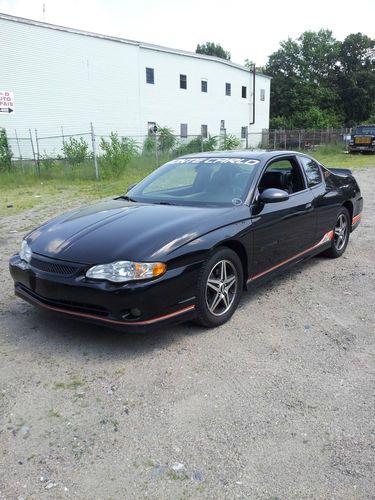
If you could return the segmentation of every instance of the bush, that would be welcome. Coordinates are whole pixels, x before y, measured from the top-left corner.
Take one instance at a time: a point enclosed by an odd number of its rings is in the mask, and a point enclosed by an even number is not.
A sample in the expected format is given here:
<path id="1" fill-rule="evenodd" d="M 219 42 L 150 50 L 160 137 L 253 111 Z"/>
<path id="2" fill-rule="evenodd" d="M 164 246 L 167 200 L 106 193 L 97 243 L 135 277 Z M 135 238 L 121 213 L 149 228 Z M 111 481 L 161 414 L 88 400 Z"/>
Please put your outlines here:
<path id="1" fill-rule="evenodd" d="M 157 134 L 148 136 L 144 142 L 143 147 L 143 152 L 147 154 L 151 154 L 155 153 L 156 147 L 158 152 L 167 153 L 171 151 L 175 146 L 177 141 L 176 137 L 173 133 L 172 129 L 166 127 L 162 127 L 158 126 Z"/>
<path id="2" fill-rule="evenodd" d="M 87 142 L 81 137 L 79 140 L 71 136 L 68 140 L 64 140 L 62 151 L 68 163 L 74 166 L 83 163 L 87 159 L 91 157 L 91 153 L 89 151 L 89 147 Z"/>
<path id="3" fill-rule="evenodd" d="M 44 150 L 44 153 L 41 158 L 41 163 L 46 170 L 50 170 L 56 166 L 56 162 L 53 156 L 48 155 Z M 54 153 L 53 151 L 52 155 Z"/>
<path id="4" fill-rule="evenodd" d="M 239 148 L 241 145 L 241 141 L 235 136 L 231 134 L 229 134 L 224 137 L 223 146 L 222 146 L 224 150 L 233 150 Z"/>
<path id="5" fill-rule="evenodd" d="M 200 152 L 214 151 L 217 147 L 217 137 L 209 135 L 208 139 L 203 139 L 203 142 L 201 136 L 197 136 L 185 144 L 181 144 L 174 152 L 175 155 L 178 156 Z"/>
<path id="6" fill-rule="evenodd" d="M 1 128 L 0 129 L 0 172 L 9 171 L 11 168 L 11 162 L 12 154 L 8 141 L 5 129 Z"/>
<path id="7" fill-rule="evenodd" d="M 111 132 L 109 140 L 102 138 L 100 142 L 100 147 L 103 153 L 99 158 L 99 164 L 101 168 L 102 174 L 107 175 L 112 173 L 117 174 L 121 173 L 132 159 L 139 154 L 139 148 L 135 140 L 127 137 L 119 137 L 118 133 Z"/>

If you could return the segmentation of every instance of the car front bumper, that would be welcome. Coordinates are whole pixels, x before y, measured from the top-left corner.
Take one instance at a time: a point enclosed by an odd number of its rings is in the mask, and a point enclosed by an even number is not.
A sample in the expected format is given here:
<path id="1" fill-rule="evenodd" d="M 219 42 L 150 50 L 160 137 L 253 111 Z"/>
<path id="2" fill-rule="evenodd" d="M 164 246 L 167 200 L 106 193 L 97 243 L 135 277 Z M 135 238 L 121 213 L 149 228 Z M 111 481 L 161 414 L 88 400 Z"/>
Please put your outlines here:
<path id="1" fill-rule="evenodd" d="M 367 145 L 349 145 L 348 148 L 349 153 L 354 152 L 368 152 L 375 153 L 375 145 L 369 145 L 371 144 Z"/>
<path id="2" fill-rule="evenodd" d="M 87 279 L 84 274 L 78 274 L 74 276 L 63 276 L 42 271 L 33 267 L 20 259 L 19 255 L 14 255 L 10 260 L 9 264 L 10 272 L 15 284 L 15 294 L 30 303 L 56 313 L 126 331 L 143 331 L 162 326 L 188 320 L 195 316 L 195 301 L 196 285 L 201 262 L 168 270 L 162 277 L 152 280 L 117 284 L 104 281 L 98 281 Z"/>

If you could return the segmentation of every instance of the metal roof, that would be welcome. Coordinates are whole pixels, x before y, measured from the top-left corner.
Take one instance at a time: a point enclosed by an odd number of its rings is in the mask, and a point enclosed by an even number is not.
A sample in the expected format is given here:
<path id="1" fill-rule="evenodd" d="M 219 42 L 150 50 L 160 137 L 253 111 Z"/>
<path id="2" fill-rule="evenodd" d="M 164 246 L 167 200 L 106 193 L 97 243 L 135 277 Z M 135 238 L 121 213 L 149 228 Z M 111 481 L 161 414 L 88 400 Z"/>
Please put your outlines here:
<path id="1" fill-rule="evenodd" d="M 168 53 L 216 62 L 249 72 L 248 68 L 242 65 L 220 58 L 172 48 L 157 45 L 108 35 L 100 34 L 79 29 L 62 26 L 16 16 L 3 13 L 0 13 L 0 19 L 34 26 L 81 35 L 96 38 L 137 46 L 145 49 Z M 257 72 L 257 74 L 266 78 L 271 79 L 270 76 Z"/>

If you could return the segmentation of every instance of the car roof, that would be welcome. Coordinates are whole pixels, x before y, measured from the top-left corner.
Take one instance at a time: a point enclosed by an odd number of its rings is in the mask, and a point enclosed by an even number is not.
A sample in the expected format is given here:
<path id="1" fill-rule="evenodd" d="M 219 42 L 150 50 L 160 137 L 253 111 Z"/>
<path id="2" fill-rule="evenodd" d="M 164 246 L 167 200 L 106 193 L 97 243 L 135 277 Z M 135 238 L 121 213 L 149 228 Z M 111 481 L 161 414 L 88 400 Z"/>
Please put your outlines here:
<path id="1" fill-rule="evenodd" d="M 279 156 L 287 156 L 299 154 L 304 154 L 299 152 L 293 151 L 287 151 L 283 150 L 271 151 L 262 150 L 258 151 L 241 150 L 231 150 L 227 151 L 217 151 L 194 153 L 185 155 L 180 158 L 202 158 L 200 157 L 209 158 L 232 158 L 241 158 L 256 159 L 262 161 L 266 161 L 272 158 Z"/>

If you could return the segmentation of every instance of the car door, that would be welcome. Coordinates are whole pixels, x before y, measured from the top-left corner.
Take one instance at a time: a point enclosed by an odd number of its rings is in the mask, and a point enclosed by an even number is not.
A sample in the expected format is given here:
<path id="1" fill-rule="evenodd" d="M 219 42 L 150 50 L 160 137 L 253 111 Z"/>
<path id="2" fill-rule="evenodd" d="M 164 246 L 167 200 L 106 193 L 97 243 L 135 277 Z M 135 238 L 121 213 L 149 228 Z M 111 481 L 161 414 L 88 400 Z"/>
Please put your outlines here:
<path id="1" fill-rule="evenodd" d="M 253 247 L 250 280 L 263 275 L 272 270 L 279 267 L 303 253 L 315 244 L 316 240 L 315 215 L 313 202 L 314 196 L 311 190 L 306 186 L 306 181 L 296 156 L 284 156 L 270 161 L 266 166 L 265 170 L 259 180 L 251 208 L 253 239 Z M 266 188 L 272 187 L 283 189 L 289 193 L 289 198 L 285 201 L 263 204 L 258 201 L 259 193 Z M 264 185 L 264 179 L 267 177 L 267 172 L 280 172 L 284 175 L 268 175 L 271 181 Z M 271 183 L 273 177 L 281 179 L 275 183 Z"/>

